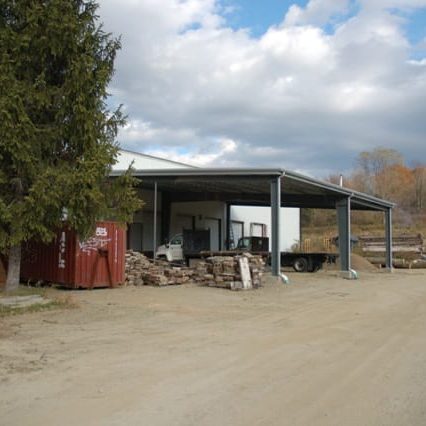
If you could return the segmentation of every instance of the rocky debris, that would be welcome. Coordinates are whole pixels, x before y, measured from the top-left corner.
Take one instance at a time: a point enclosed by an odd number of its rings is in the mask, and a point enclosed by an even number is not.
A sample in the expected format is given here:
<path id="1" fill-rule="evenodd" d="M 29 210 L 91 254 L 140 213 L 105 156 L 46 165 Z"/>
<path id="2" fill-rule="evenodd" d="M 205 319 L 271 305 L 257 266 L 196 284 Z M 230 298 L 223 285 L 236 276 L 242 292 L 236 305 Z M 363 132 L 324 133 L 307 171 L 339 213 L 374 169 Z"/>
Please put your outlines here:
<path id="1" fill-rule="evenodd" d="M 177 267 L 172 265 L 167 262 L 158 260 L 154 261 L 149 259 L 141 253 L 130 250 L 126 253 L 126 264 L 125 268 L 126 280 L 126 284 L 139 286 L 140 285 L 162 286 L 183 284 L 189 282 L 193 273 L 192 269 L 185 267 Z"/>
<path id="2" fill-rule="evenodd" d="M 126 264 L 125 268 L 127 285 L 145 285 L 158 286 L 177 285 L 192 282 L 202 285 L 225 288 L 234 290 L 250 288 L 258 288 L 261 284 L 265 263 L 261 256 L 253 255 L 248 253 L 236 256 L 219 256 L 209 257 L 197 263 L 194 267 L 190 268 L 183 266 L 176 266 L 172 265 L 167 262 L 158 260 L 153 261 L 149 259 L 141 253 L 130 250 L 126 253 Z M 240 265 L 242 259 L 247 259 L 249 275 L 248 281 L 243 279 Z M 246 285 L 249 280 L 250 284 Z"/>
<path id="3" fill-rule="evenodd" d="M 207 285 L 213 287 L 227 288 L 233 290 L 249 288 L 257 288 L 261 285 L 261 281 L 265 265 L 264 258 L 247 253 L 246 254 L 235 256 L 220 256 L 208 257 L 204 261 L 197 264 L 194 271 L 194 280 L 203 285 Z M 240 266 L 240 259 L 247 258 L 248 262 L 250 274 L 250 286 L 245 287 L 243 283 L 243 279 Z"/>

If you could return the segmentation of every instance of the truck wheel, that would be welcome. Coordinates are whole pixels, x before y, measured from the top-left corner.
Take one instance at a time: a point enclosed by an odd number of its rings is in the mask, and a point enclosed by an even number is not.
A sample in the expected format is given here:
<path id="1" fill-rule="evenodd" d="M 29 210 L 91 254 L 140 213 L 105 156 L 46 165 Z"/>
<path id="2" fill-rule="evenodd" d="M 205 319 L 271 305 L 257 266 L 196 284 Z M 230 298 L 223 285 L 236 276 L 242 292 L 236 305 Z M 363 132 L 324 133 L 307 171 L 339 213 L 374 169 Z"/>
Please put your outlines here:
<path id="1" fill-rule="evenodd" d="M 319 271 L 322 267 L 322 263 L 320 262 L 314 262 L 311 268 L 309 268 L 308 272 L 315 272 Z"/>
<path id="2" fill-rule="evenodd" d="M 308 263 L 307 259 L 303 257 L 298 257 L 300 258 L 296 258 L 293 263 L 293 269 L 297 272 L 307 272 L 308 268 Z"/>
<path id="3" fill-rule="evenodd" d="M 323 266 L 322 263 L 317 263 L 314 268 L 314 272 L 316 272 L 322 269 Z"/>

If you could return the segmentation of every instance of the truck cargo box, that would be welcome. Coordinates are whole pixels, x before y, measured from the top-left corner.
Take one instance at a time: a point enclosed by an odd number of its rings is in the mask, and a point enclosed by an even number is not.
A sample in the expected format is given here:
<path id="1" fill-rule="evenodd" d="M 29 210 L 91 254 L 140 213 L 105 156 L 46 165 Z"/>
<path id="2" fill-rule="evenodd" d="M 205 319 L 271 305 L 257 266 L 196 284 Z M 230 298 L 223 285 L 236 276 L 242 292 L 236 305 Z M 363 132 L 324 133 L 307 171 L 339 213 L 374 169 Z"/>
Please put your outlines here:
<path id="1" fill-rule="evenodd" d="M 183 254 L 186 256 L 196 254 L 198 254 L 202 251 L 206 250 L 210 250 L 210 229 L 205 229 L 187 230 L 183 229 Z"/>

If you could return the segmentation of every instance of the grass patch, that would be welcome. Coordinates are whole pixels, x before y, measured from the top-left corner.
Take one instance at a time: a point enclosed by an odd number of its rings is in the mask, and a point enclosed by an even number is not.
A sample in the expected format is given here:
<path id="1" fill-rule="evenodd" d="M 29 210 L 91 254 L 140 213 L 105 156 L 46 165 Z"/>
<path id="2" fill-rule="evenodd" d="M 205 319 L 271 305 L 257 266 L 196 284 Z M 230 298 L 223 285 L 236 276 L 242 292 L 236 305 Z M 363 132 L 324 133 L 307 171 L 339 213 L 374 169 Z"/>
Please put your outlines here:
<path id="1" fill-rule="evenodd" d="M 43 297 L 45 297 L 47 292 L 47 288 L 38 288 L 24 285 L 20 285 L 16 290 L 8 292 L 2 291 L 4 292 L 0 292 L 0 298 L 12 297 L 19 296 L 24 296 L 39 295 Z"/>
<path id="2" fill-rule="evenodd" d="M 78 307 L 78 303 L 72 295 L 68 294 L 62 294 L 53 289 L 34 288 L 21 285 L 17 290 L 5 293 L 0 293 L 0 298 L 27 296 L 38 295 L 48 300 L 48 303 L 35 303 L 28 306 L 10 306 L 0 305 L 0 318 L 3 317 L 28 313 L 33 313 L 61 309 L 70 309 Z"/>

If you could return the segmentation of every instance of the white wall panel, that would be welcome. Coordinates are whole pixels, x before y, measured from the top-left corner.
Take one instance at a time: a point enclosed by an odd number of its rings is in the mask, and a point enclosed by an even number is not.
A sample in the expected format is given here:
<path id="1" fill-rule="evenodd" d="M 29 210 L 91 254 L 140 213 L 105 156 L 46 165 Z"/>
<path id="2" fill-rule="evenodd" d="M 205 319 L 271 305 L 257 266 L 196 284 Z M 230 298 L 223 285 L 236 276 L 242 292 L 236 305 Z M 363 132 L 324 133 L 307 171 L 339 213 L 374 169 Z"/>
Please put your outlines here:
<path id="1" fill-rule="evenodd" d="M 211 246 L 212 250 L 216 250 L 220 247 L 224 250 L 225 230 L 225 224 L 226 206 L 224 202 L 210 201 L 203 201 L 201 202 L 186 202 L 172 203 L 171 208 L 171 212 L 170 237 L 178 233 L 182 233 L 182 223 L 189 223 L 189 220 L 194 216 L 195 228 L 198 229 L 205 229 L 210 228 L 211 232 Z M 218 220 L 220 220 L 221 228 L 219 231 L 219 224 Z"/>
<path id="2" fill-rule="evenodd" d="M 237 206 L 236 206 L 231 206 L 231 220 L 240 221 L 244 222 L 244 236 L 250 236 L 250 223 L 261 223 L 267 225 L 267 235 L 271 244 L 271 212 L 270 207 Z M 280 247 L 280 251 L 289 251 L 293 245 L 300 240 L 300 210 L 297 208 L 281 208 L 280 228 L 280 238 L 281 242 Z"/>

